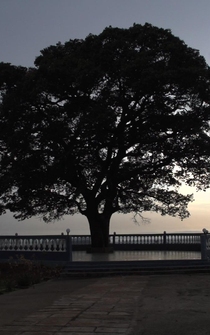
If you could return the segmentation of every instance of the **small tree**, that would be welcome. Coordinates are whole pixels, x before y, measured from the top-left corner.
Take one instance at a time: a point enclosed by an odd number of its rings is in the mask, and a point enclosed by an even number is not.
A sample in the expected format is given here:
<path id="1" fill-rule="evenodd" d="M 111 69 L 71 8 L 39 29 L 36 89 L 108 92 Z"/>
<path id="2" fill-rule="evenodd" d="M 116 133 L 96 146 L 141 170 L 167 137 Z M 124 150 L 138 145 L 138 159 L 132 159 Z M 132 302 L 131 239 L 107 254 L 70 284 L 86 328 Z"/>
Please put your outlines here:
<path id="1" fill-rule="evenodd" d="M 0 195 L 1 213 L 8 209 L 15 213 L 15 217 L 22 220 L 38 214 L 46 221 L 56 220 L 65 215 L 79 213 L 86 216 L 89 223 L 93 247 L 108 247 L 110 218 L 115 212 L 140 214 L 144 211 L 153 211 L 183 218 L 188 216 L 187 206 L 192 196 L 179 194 L 178 189 L 182 182 L 200 188 L 207 188 L 209 184 L 210 156 L 209 120 L 210 116 L 210 72 L 204 58 L 200 56 L 198 51 L 188 47 L 168 30 L 160 29 L 149 24 L 135 25 L 129 29 L 107 28 L 99 35 L 90 35 L 84 40 L 74 40 L 44 49 L 36 59 L 34 68 L 23 68 L 1 63 L 0 70 L 1 99 L 0 112 Z"/>

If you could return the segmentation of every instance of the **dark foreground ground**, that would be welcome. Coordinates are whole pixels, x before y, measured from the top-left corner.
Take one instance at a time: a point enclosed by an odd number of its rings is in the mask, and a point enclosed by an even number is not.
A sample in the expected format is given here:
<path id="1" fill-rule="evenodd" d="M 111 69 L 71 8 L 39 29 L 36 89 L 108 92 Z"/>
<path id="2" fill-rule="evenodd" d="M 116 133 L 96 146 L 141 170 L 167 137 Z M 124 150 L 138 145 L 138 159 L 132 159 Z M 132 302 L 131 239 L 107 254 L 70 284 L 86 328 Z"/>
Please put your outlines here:
<path id="1" fill-rule="evenodd" d="M 7 335 L 44 335 L 48 334 L 64 335 L 71 334 L 75 335 L 110 334 L 171 335 L 175 334 L 181 335 L 210 334 L 210 274 L 189 274 L 187 275 L 163 275 L 116 277 L 89 279 L 55 279 L 35 285 L 29 288 L 7 293 L 0 296 L 0 335 Z"/>

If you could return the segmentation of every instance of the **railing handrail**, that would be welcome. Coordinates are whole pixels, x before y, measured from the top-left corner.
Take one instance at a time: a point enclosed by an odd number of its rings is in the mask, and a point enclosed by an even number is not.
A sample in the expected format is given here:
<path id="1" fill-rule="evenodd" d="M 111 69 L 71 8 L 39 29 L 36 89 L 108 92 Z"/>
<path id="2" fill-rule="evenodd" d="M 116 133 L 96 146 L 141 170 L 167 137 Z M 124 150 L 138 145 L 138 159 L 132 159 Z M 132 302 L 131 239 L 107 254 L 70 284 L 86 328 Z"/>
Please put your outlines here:
<path id="1" fill-rule="evenodd" d="M 28 257 L 30 253 L 41 259 L 44 258 L 65 260 L 69 261 L 72 260 L 72 245 L 75 250 L 85 250 L 91 243 L 91 235 L 69 235 L 69 230 L 67 234 L 55 235 L 4 235 L 0 236 L 0 257 L 9 257 L 18 254 L 22 254 Z M 202 233 L 169 233 L 163 232 L 162 234 L 158 233 L 159 234 L 120 234 L 114 233 L 109 235 L 109 242 L 111 247 L 115 250 L 122 250 L 130 248 L 136 248 L 139 250 L 147 248 L 162 248 L 165 250 L 175 248 L 199 248 Z"/>
<path id="2" fill-rule="evenodd" d="M 51 235 L 18 235 L 14 234 L 16 235 L 0 235 L 0 238 L 21 238 L 19 237 L 28 238 L 64 238 L 68 235 L 61 234 Z M 138 234 L 132 233 L 133 234 L 128 234 L 120 233 L 122 234 L 115 233 L 113 233 L 108 236 L 111 236 L 115 235 L 118 236 L 160 236 L 164 235 L 164 233 L 149 233 L 144 234 L 144 233 Z M 168 235 L 174 235 L 193 236 L 199 236 L 203 233 L 168 233 L 166 232 L 165 234 Z M 80 234 L 72 235 L 71 233 L 71 237 L 90 237 L 90 234 Z"/>
<path id="3" fill-rule="evenodd" d="M 111 246 L 118 245 L 167 245 L 171 244 L 182 245 L 199 244 L 201 233 L 169 233 L 163 232 L 162 234 L 158 233 L 159 234 L 120 234 L 114 233 L 109 235 L 109 242 Z M 14 244 L 27 245 L 31 245 L 32 250 L 35 244 L 45 245 L 46 244 L 66 244 L 69 239 L 67 237 L 71 237 L 72 245 L 82 245 L 86 246 L 91 244 L 91 235 L 64 235 L 63 233 L 60 235 L 17 235 L 19 234 L 12 235 L 8 235 L 0 236 L 0 245 L 5 245 L 11 244 L 11 248 Z"/>
<path id="4" fill-rule="evenodd" d="M 67 235 L 0 235 L 0 238 L 6 238 L 10 239 L 9 238 L 15 239 L 26 238 L 31 239 L 44 238 L 42 239 L 46 238 L 48 239 L 53 238 L 57 238 L 59 239 L 66 238 Z"/>

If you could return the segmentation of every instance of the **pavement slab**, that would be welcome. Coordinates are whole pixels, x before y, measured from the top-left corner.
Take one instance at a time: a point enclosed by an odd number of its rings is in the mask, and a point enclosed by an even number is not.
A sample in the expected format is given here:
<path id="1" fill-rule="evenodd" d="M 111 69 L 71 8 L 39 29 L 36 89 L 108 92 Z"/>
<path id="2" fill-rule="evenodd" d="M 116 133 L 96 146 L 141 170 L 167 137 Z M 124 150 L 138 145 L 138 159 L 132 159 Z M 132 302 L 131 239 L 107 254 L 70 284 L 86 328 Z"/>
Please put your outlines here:
<path id="1" fill-rule="evenodd" d="M 210 322 L 209 318 L 210 312 L 210 274 L 191 274 L 189 275 L 177 275 L 155 276 L 151 276 L 144 288 L 141 299 L 138 303 L 138 310 L 136 313 L 136 327 L 132 334 L 139 335 L 189 335 L 205 335 L 210 334 Z"/>
<path id="2" fill-rule="evenodd" d="M 187 275 L 162 275 L 140 276 L 122 276 L 91 279 L 58 279 L 36 285 L 32 288 L 9 293 L 0 296 L 0 335 L 6 335 L 88 335 L 92 334 L 103 335 L 178 335 L 204 335 L 209 334 L 210 324 L 209 318 L 210 312 L 210 274 L 189 274 Z"/>
<path id="3" fill-rule="evenodd" d="M 9 333 L 21 335 L 38 334 L 53 334 L 57 335 L 62 334 L 110 334 L 126 334 L 132 326 L 135 309 L 137 305 L 137 296 L 142 290 L 139 280 L 129 277 L 114 277 L 112 278 L 101 278 L 94 280 L 80 280 L 76 283 L 70 279 L 52 281 L 47 288 L 47 283 L 36 285 L 34 289 L 37 298 L 38 294 L 42 302 L 42 292 L 48 292 L 52 296 L 47 298 L 48 302 L 38 308 L 37 303 L 34 303 L 34 310 L 30 312 L 24 309 L 22 314 L 17 312 L 17 316 L 14 316 L 14 300 L 12 307 L 13 312 L 10 318 L 8 317 L 0 323 L 0 335 Z M 30 304 L 29 296 L 33 299 L 32 288 L 19 291 L 19 294 L 12 292 L 0 297 L 0 305 L 2 299 L 6 304 L 5 308 L 11 309 L 11 297 L 18 295 L 20 305 L 23 296 L 28 294 L 28 299 L 27 303 Z M 62 283 L 63 290 L 58 289 Z M 31 301 L 32 306 L 34 301 Z"/>

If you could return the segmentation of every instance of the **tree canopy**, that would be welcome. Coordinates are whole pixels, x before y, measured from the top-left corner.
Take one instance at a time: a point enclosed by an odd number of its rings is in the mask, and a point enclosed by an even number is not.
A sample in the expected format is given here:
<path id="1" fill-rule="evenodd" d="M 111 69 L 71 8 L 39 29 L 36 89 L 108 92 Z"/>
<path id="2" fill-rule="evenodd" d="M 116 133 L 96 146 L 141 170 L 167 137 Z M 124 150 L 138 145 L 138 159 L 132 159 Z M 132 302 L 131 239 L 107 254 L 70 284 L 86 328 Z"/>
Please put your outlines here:
<path id="1" fill-rule="evenodd" d="M 188 216 L 187 206 L 192 197 L 178 193 L 181 183 L 203 189 L 209 187 L 210 175 L 210 140 L 209 131 L 210 109 L 210 70 L 204 59 L 197 50 L 190 48 L 170 31 L 155 27 L 149 24 L 141 25 L 136 24 L 128 29 L 107 27 L 100 35 L 89 35 L 84 39 L 76 39 L 45 48 L 35 60 L 35 67 L 31 68 L 18 67 L 5 63 L 0 63 L 0 202 L 1 214 L 7 209 L 15 213 L 15 218 L 24 219 L 38 214 L 46 221 L 58 219 L 67 214 L 81 213 L 87 217 L 89 222 L 93 246 L 108 245 L 109 222 L 112 214 L 116 212 L 140 214 L 145 211 L 153 211 L 183 218 Z"/>

